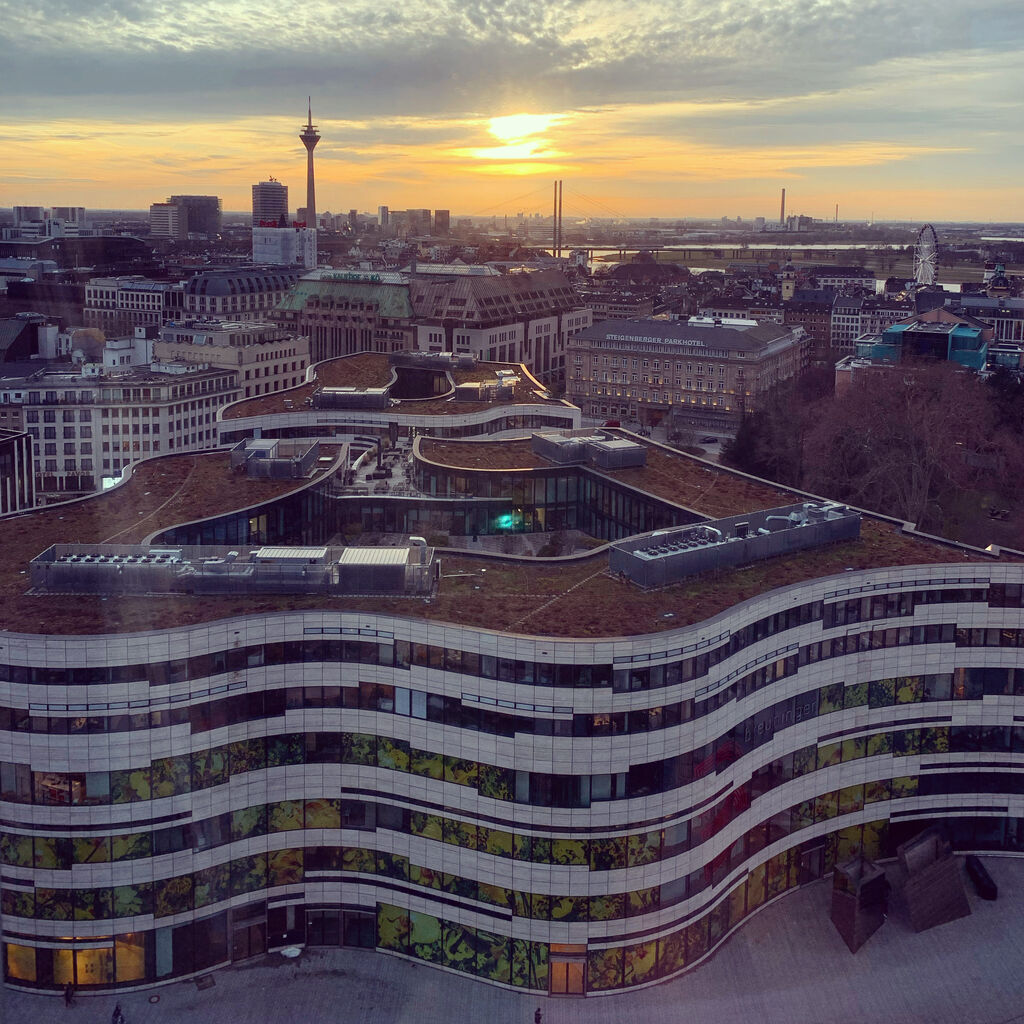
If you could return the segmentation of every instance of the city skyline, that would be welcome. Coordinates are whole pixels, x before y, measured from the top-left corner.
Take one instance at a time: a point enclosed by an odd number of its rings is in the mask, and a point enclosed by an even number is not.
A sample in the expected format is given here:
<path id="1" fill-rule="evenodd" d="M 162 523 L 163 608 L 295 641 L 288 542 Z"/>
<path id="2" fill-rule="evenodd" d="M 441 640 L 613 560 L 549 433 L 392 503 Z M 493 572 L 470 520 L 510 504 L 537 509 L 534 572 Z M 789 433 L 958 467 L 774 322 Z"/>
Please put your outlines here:
<path id="1" fill-rule="evenodd" d="M 368 4 L 311 3 L 266 39 L 265 6 L 255 0 L 227 0 L 138 9 L 126 0 L 106 6 L 102 17 L 76 0 L 59 4 L 46 0 L 30 10 L 5 4 L 4 34 L 8 40 L 7 111 L 0 119 L 6 159 L 0 178 L 0 205 L 71 203 L 96 208 L 144 208 L 170 191 L 218 194 L 228 210 L 244 210 L 252 183 L 274 176 L 300 193 L 304 151 L 294 131 L 310 92 L 323 139 L 316 152 L 321 209 L 436 206 L 471 215 L 548 211 L 551 178 L 566 180 L 565 216 L 777 216 L 779 187 L 787 187 L 789 211 L 830 219 L 838 202 L 840 219 L 1023 220 L 1013 99 L 1024 83 L 1018 57 L 1024 34 L 1024 13 L 995 3 L 954 0 L 914 10 L 889 4 L 784 0 L 753 10 L 734 2 L 631 5 L 628 12 L 603 0 L 555 3 L 409 5 L 384 17 Z M 40 65 L 34 55 L 43 44 L 61 52 L 61 61 Z"/>

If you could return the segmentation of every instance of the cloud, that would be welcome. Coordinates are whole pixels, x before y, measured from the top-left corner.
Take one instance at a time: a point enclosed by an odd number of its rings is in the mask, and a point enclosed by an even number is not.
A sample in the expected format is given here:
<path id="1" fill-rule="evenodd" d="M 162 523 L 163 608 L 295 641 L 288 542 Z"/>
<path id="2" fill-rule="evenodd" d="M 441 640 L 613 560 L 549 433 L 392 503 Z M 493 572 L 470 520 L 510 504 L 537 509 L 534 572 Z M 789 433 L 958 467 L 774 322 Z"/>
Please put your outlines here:
<path id="1" fill-rule="evenodd" d="M 119 0 L 40 0 L 30 5 L 5 0 L 0 3 L 0 37 L 7 36 L 7 91 L 31 101 L 36 97 L 124 98 L 166 111 L 177 97 L 206 92 L 210 113 L 259 109 L 283 113 L 307 90 L 317 95 L 319 109 L 343 111 L 348 103 L 373 113 L 478 111 L 489 116 L 530 108 L 542 113 L 581 104 L 643 101 L 653 96 L 700 99 L 764 99 L 853 86 L 886 60 L 933 56 L 930 80 L 944 75 L 943 55 L 975 50 L 1005 61 L 1024 38 L 1024 9 L 988 0 L 939 2 L 914 7 L 883 0 L 719 0 L 718 4 L 697 0 L 512 0 L 415 0 L 387 10 L 374 0 L 310 0 L 287 11 L 260 0 L 155 0 L 151 5 Z M 43 48 L 61 53 L 40 76 L 35 55 Z"/>
<path id="2" fill-rule="evenodd" d="M 732 183 L 791 177 L 850 192 L 899 185 L 912 173 L 959 188 L 971 170 L 1008 178 L 1019 164 L 1016 102 L 1024 87 L 1019 51 L 1024 40 L 1024 7 L 991 0 L 937 0 L 916 7 L 883 0 L 758 0 L 413 0 L 386 8 L 376 0 L 310 0 L 286 10 L 262 0 L 0 0 L 0 44 L 6 43 L 0 135 L 9 168 L 70 180 L 84 164 L 93 178 L 140 195 L 164 188 L 160 173 L 178 178 L 189 169 L 243 206 L 251 175 L 300 178 L 303 153 L 296 136 L 308 92 L 324 138 L 317 151 L 326 190 L 337 186 L 344 206 L 388 200 L 372 193 L 404 182 L 450 190 L 447 206 L 479 186 L 493 198 L 503 176 L 580 175 L 583 188 L 634 192 L 639 181 L 649 194 L 718 186 L 722 196 L 739 195 Z M 496 137 L 491 126 L 527 114 L 535 131 Z M 41 66 L 39 52 L 60 54 Z"/>

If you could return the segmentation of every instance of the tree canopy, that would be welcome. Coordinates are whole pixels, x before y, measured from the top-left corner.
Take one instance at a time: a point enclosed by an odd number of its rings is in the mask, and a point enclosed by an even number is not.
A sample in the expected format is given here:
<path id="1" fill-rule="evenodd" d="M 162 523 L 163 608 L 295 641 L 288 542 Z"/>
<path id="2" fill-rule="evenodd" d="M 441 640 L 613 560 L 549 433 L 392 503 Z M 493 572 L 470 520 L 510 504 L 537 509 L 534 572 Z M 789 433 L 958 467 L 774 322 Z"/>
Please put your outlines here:
<path id="1" fill-rule="evenodd" d="M 760 410 L 743 421 L 734 442 L 723 451 L 723 460 L 745 471 L 862 507 L 899 517 L 928 530 L 979 543 L 977 520 L 987 502 L 1009 502 L 1016 498 L 1024 481 L 1024 389 L 1011 374 L 996 374 L 987 382 L 948 363 L 921 363 L 861 372 L 841 394 L 822 394 L 820 384 L 809 386 L 807 379 L 778 387 Z"/>

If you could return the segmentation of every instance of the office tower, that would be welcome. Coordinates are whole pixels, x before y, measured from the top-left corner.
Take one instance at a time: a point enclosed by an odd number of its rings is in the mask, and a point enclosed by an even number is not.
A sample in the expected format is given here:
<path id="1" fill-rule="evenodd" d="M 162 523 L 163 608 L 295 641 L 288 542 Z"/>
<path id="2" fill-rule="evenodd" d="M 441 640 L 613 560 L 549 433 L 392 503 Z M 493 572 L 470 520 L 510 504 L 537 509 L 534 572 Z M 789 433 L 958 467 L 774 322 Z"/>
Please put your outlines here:
<path id="1" fill-rule="evenodd" d="M 207 195 L 176 195 L 169 197 L 168 202 L 175 204 L 184 212 L 185 228 L 186 234 L 196 234 L 214 236 L 221 232 L 221 201 L 219 197 Z"/>
<path id="2" fill-rule="evenodd" d="M 86 221 L 86 213 L 85 208 L 81 207 L 65 206 L 56 206 L 51 209 L 50 215 L 52 219 L 60 220 L 73 223 L 80 225 L 84 225 Z"/>
<path id="3" fill-rule="evenodd" d="M 423 235 L 430 234 L 431 230 L 431 211 L 428 209 L 411 209 L 407 211 L 409 233 L 415 235 Z"/>
<path id="4" fill-rule="evenodd" d="M 270 227 L 254 226 L 252 231 L 253 241 L 253 263 L 263 266 L 291 266 L 309 268 L 316 267 L 316 254 L 315 229 L 289 226 L 281 227 Z"/>
<path id="5" fill-rule="evenodd" d="M 45 208 L 38 206 L 14 206 L 13 211 L 14 221 L 16 225 L 28 222 L 35 222 L 43 220 L 46 212 Z"/>
<path id="6" fill-rule="evenodd" d="M 154 237 L 183 238 L 188 234 L 182 225 L 181 209 L 175 204 L 167 202 L 151 204 L 149 213 L 150 229 L 150 235 Z"/>
<path id="7" fill-rule="evenodd" d="M 283 216 L 286 226 L 289 218 L 288 188 L 272 177 L 268 180 L 252 185 L 252 227 L 269 226 L 281 226 L 281 220 Z"/>
<path id="8" fill-rule="evenodd" d="M 172 195 L 163 203 L 152 204 L 150 208 L 150 235 L 183 239 L 190 235 L 217 236 L 221 229 L 221 200 L 217 196 L 199 195 Z"/>
<path id="9" fill-rule="evenodd" d="M 434 233 L 437 235 L 447 236 L 450 231 L 450 210 L 434 210 Z"/>

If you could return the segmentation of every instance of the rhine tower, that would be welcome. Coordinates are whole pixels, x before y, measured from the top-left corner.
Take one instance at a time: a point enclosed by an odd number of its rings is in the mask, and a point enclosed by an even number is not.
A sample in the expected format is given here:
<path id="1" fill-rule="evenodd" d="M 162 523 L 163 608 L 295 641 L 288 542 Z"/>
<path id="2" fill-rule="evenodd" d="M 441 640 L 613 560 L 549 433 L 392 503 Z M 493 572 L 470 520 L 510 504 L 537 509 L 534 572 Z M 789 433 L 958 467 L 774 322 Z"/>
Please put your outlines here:
<path id="1" fill-rule="evenodd" d="M 308 227 L 316 229 L 315 189 L 313 151 L 320 139 L 320 134 L 312 123 L 311 112 L 311 96 L 308 107 L 308 119 L 299 136 L 307 151 L 307 183 L 306 222 Z"/>

